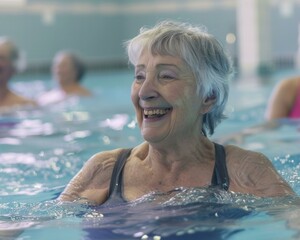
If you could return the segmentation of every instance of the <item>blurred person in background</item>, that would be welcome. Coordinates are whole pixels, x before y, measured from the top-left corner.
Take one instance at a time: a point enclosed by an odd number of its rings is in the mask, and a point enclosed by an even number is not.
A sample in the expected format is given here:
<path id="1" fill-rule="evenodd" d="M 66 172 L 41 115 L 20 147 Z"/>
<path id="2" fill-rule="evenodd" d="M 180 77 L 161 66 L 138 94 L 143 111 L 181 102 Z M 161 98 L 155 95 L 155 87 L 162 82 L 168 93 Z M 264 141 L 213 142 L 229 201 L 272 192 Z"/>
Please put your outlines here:
<path id="1" fill-rule="evenodd" d="M 267 104 L 264 117 L 266 121 L 260 124 L 256 125 L 243 129 L 243 130 L 218 139 L 222 143 L 229 143 L 242 144 L 247 136 L 253 135 L 272 130 L 279 128 L 285 124 L 284 119 L 296 119 L 300 120 L 300 77 L 293 77 L 287 78 L 277 83 L 272 92 Z"/>
<path id="2" fill-rule="evenodd" d="M 275 87 L 272 93 L 268 103 L 265 115 L 265 118 L 268 120 L 283 118 L 287 118 L 300 119 L 300 77 L 293 77 L 284 80 L 278 83 Z"/>
<path id="3" fill-rule="evenodd" d="M 0 37 L 0 112 L 11 111 L 12 108 L 23 106 L 35 106 L 36 102 L 30 99 L 20 95 L 10 89 L 9 84 L 10 79 L 16 74 L 17 70 L 16 64 L 19 56 L 19 52 L 13 41 L 6 37 Z"/>
<path id="4" fill-rule="evenodd" d="M 84 76 L 86 71 L 85 66 L 78 56 L 71 52 L 63 51 L 59 51 L 55 56 L 53 60 L 52 67 L 52 75 L 54 80 L 58 83 L 58 87 L 43 94 L 38 98 L 38 103 L 41 105 L 45 105 L 58 102 L 66 99 L 71 96 L 90 96 L 91 92 L 80 84 Z"/>

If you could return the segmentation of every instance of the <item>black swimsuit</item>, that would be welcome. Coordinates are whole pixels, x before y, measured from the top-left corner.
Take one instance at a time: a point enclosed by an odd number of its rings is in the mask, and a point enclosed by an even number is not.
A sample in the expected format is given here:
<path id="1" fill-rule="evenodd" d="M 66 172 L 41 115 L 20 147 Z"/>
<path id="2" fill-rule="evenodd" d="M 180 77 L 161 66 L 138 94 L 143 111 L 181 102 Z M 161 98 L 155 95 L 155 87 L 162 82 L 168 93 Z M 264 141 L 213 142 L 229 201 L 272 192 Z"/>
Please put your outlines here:
<path id="1" fill-rule="evenodd" d="M 122 192 L 122 181 L 123 169 L 127 159 L 130 154 L 132 149 L 124 149 L 119 156 L 114 167 L 112 174 L 109 191 L 108 202 L 112 199 L 114 203 L 119 202 L 126 202 L 123 197 Z M 216 143 L 214 143 L 215 147 L 215 164 L 212 178 L 211 183 L 212 186 L 217 186 L 227 191 L 229 187 L 229 178 L 226 165 L 226 155 L 225 150 L 223 146 Z"/>

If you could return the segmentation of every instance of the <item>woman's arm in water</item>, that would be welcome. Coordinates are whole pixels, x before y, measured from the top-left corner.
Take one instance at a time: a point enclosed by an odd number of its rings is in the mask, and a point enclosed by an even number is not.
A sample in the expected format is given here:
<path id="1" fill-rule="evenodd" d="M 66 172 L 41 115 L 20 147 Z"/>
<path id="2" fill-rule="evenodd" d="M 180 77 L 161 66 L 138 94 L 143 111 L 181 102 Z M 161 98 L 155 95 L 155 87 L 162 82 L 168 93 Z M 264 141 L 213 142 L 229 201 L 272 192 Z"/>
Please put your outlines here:
<path id="1" fill-rule="evenodd" d="M 78 201 L 76 200 L 87 202 L 91 204 L 99 205 L 105 202 L 108 196 L 109 186 L 114 165 L 119 154 L 122 149 L 117 149 L 117 150 L 102 152 L 95 155 L 88 160 L 78 174 L 73 178 L 59 197 L 58 200 L 63 201 Z"/>

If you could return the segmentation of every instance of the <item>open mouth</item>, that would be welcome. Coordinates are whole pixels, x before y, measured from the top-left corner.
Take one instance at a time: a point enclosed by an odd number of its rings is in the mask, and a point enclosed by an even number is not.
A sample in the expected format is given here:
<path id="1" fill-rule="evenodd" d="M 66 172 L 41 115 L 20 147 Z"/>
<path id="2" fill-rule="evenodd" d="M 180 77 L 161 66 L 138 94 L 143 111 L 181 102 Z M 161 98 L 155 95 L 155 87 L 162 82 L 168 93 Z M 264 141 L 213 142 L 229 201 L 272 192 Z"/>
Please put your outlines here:
<path id="1" fill-rule="evenodd" d="M 159 118 L 160 118 L 166 115 L 171 109 L 172 108 L 166 108 L 164 109 L 160 108 L 158 109 L 144 109 L 144 115 L 146 119 Z"/>

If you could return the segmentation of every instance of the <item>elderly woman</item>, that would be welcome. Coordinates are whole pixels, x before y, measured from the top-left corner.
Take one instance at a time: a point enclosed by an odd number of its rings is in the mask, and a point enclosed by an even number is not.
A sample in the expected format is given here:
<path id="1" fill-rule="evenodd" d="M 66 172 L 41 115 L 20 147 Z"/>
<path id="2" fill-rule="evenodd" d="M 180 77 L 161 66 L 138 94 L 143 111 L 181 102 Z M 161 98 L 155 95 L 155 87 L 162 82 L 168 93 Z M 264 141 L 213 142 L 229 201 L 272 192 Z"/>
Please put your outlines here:
<path id="1" fill-rule="evenodd" d="M 90 96 L 91 94 L 89 90 L 84 87 L 80 84 L 84 76 L 85 72 L 85 67 L 83 63 L 78 56 L 71 52 L 65 51 L 59 51 L 55 56 L 53 60 L 52 69 L 52 74 L 54 79 L 58 84 L 58 88 L 45 93 L 38 97 L 38 101 L 40 105 L 45 105 L 63 100 L 70 96 Z"/>
<path id="2" fill-rule="evenodd" d="M 141 30 L 140 34 L 127 43 L 127 48 L 130 61 L 135 67 L 135 78 L 132 84 L 131 98 L 136 111 L 137 120 L 145 142 L 131 149 L 118 149 L 99 153 L 92 157 L 68 185 L 60 197 L 61 200 L 70 201 L 84 199 L 93 204 L 102 204 L 113 200 L 128 201 L 135 200 L 150 192 L 169 192 L 180 187 L 188 188 L 201 187 L 214 187 L 241 193 L 253 194 L 259 196 L 273 196 L 294 195 L 293 190 L 281 177 L 276 171 L 269 160 L 262 154 L 242 149 L 233 145 L 223 146 L 209 140 L 207 134 L 212 135 L 218 123 L 222 120 L 224 108 L 228 98 L 228 82 L 232 75 L 232 66 L 222 47 L 216 39 L 199 28 L 187 24 L 172 22 L 162 22 L 153 28 Z"/>

